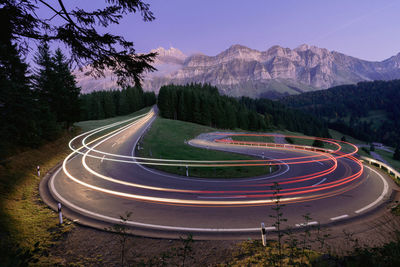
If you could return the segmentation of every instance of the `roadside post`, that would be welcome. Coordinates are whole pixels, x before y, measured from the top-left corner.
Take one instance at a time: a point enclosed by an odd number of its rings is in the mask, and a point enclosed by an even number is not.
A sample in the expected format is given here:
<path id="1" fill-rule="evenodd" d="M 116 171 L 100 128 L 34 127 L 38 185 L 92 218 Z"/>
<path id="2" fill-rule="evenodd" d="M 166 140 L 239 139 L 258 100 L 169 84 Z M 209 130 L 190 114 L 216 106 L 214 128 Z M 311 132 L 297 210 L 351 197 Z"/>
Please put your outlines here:
<path id="1" fill-rule="evenodd" d="M 37 169 L 37 176 L 40 177 L 40 167 L 38 164 Z"/>
<path id="2" fill-rule="evenodd" d="M 188 166 L 186 166 L 186 175 L 188 178 L 189 175 Z"/>
<path id="3" fill-rule="evenodd" d="M 59 222 L 61 226 L 63 224 L 62 209 L 61 203 L 58 203 L 58 208 L 59 218 Z"/>
<path id="4" fill-rule="evenodd" d="M 262 243 L 265 248 L 266 245 L 266 231 L 264 223 L 261 223 L 261 233 Z"/>

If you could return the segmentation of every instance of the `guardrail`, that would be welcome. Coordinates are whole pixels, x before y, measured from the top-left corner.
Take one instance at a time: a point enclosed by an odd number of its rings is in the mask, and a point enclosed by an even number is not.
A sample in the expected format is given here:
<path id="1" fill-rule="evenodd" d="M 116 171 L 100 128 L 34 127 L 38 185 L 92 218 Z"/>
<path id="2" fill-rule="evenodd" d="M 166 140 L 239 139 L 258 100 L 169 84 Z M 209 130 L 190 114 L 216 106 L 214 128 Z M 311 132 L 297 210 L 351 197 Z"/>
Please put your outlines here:
<path id="1" fill-rule="evenodd" d="M 329 149 L 310 146 L 302 145 L 289 144 L 269 143 L 252 142 L 248 141 L 240 141 L 224 139 L 216 139 L 215 142 L 220 143 L 233 144 L 245 146 L 249 146 L 268 147 L 277 148 L 292 149 L 296 149 L 313 151 L 318 152 L 332 153 L 333 151 L 334 150 Z"/>
<path id="2" fill-rule="evenodd" d="M 215 142 L 225 143 L 232 144 L 248 146 L 260 146 L 278 148 L 300 149 L 318 152 L 332 153 L 334 150 L 323 148 L 318 148 L 310 146 L 300 145 L 288 144 L 266 143 L 253 142 L 245 141 L 239 141 L 223 139 L 216 139 Z M 382 169 L 386 172 L 394 176 L 400 183 L 400 173 L 394 169 L 390 166 L 384 163 L 374 159 L 363 156 L 359 157 L 364 161 L 365 161 L 372 165 L 376 166 Z"/>
<path id="3" fill-rule="evenodd" d="M 394 176 L 399 182 L 400 180 L 400 173 L 388 165 L 375 159 L 370 158 L 363 156 L 361 156 L 361 159 L 367 162 L 372 165 L 376 166 L 382 169 L 386 172 Z"/>

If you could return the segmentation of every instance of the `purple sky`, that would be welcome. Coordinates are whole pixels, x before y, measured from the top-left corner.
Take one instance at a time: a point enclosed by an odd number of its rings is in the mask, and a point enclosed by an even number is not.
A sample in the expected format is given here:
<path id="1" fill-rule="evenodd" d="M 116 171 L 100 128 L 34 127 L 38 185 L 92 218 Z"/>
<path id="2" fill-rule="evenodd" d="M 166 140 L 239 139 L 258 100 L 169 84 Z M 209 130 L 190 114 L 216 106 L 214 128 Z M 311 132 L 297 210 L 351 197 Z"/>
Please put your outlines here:
<path id="1" fill-rule="evenodd" d="M 253 0 L 249 1 L 223 0 L 143 0 L 150 4 L 156 20 L 152 22 L 143 22 L 138 14 L 126 16 L 120 25 L 111 26 L 108 30 L 113 33 L 122 35 L 134 42 L 137 52 L 147 52 L 152 49 L 161 46 L 166 48 L 173 46 L 188 54 L 195 52 L 201 52 L 208 55 L 214 55 L 226 49 L 233 44 L 241 44 L 257 50 L 265 50 L 274 45 L 292 48 L 304 43 L 338 51 L 348 55 L 368 60 L 383 60 L 400 52 L 400 0 L 338 0 L 332 1 L 310 0 Z M 78 5 L 84 8 L 95 8 L 104 1 L 97 0 L 83 1 L 69 0 L 68 6 L 72 7 Z"/>

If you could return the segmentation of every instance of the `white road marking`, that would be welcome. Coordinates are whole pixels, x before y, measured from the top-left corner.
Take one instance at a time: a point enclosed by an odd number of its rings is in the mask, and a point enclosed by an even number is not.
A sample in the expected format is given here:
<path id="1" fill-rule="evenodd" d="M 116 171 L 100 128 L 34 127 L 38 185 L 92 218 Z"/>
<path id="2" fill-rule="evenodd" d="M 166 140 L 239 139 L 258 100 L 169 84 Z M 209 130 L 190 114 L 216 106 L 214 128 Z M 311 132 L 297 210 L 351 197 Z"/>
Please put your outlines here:
<path id="1" fill-rule="evenodd" d="M 113 147 L 118 143 L 114 142 L 116 143 L 113 143 L 112 147 Z"/>
<path id="2" fill-rule="evenodd" d="M 357 214 L 362 212 L 372 207 L 382 200 L 386 194 L 387 194 L 389 190 L 389 186 L 387 182 L 382 175 L 375 170 L 365 165 L 367 168 L 373 171 L 380 177 L 384 184 L 384 188 L 381 194 L 375 201 L 364 207 L 360 209 L 355 211 Z"/>
<path id="3" fill-rule="evenodd" d="M 386 194 L 388 190 L 388 185 L 384 178 L 378 173 L 375 171 L 381 178 L 383 180 L 384 184 L 384 189 L 382 193 L 379 198 L 372 203 L 363 208 L 354 212 L 358 213 L 362 211 L 371 207 L 381 200 Z M 314 222 L 304 223 L 300 224 L 296 224 L 297 227 L 319 224 L 316 221 Z M 336 217 L 331 218 L 331 220 L 336 220 L 342 218 L 348 217 L 347 213 L 346 215 L 343 215 Z M 239 197 L 215 197 L 218 198 L 241 198 Z M 317 185 L 323 182 L 326 178 L 321 181 L 314 185 Z M 188 229 L 204 229 L 202 228 L 185 228 Z M 241 228 L 244 229 L 260 229 L 258 228 Z M 270 228 L 271 229 L 275 229 L 275 227 L 269 227 L 266 229 Z M 236 230 L 234 229 L 221 229 L 224 230 Z M 111 146 L 113 146 L 118 143 L 115 143 Z M 105 156 L 103 156 L 102 160 L 103 162 L 103 160 Z M 213 229 L 216 230 L 222 230 L 220 229 Z M 74 158 L 78 155 L 76 155 L 72 158 Z M 209 229 L 207 228 L 203 228 L 207 230 Z M 372 170 L 372 169 L 368 167 L 368 168 Z M 367 179 L 369 175 L 370 174 L 368 174 Z M 108 217 L 111 218 L 113 217 Z"/>
<path id="4" fill-rule="evenodd" d="M 312 160 L 315 162 L 323 166 L 324 164 L 321 162 L 316 160 Z"/>
<path id="5" fill-rule="evenodd" d="M 317 225 L 319 223 L 317 221 L 313 221 L 311 222 L 305 223 L 295 224 L 296 227 L 301 227 L 313 225 Z"/>
<path id="6" fill-rule="evenodd" d="M 337 220 L 345 218 L 346 218 L 350 215 L 344 214 L 346 215 L 343 215 L 335 217 L 330 218 L 330 220 L 334 221 Z"/>
<path id="7" fill-rule="evenodd" d="M 212 179 L 206 180 L 206 179 L 186 178 L 172 175 L 160 172 L 154 171 L 151 169 L 146 167 L 139 163 L 140 164 L 136 165 L 147 171 L 160 176 L 168 177 L 181 180 L 195 181 L 207 183 L 216 183 L 227 182 L 231 183 L 233 182 L 254 181 L 265 180 L 280 176 L 284 174 L 290 170 L 289 164 L 285 164 L 282 166 L 286 166 L 286 170 L 282 172 L 273 175 L 257 178 L 252 178 L 239 179 L 241 178 L 230 180 L 224 180 Z M 134 156 L 135 148 L 139 140 L 139 138 L 135 143 L 132 148 L 131 155 L 135 162 Z M 188 144 L 192 146 L 197 147 L 203 148 L 203 147 L 199 145 L 193 144 L 189 140 Z M 151 123 L 147 126 L 148 128 L 151 124 Z M 283 162 L 278 160 L 278 161 L 283 163 Z M 226 153 L 226 150 L 222 150 L 225 151 Z"/>
<path id="8" fill-rule="evenodd" d="M 254 228 L 230 228 L 232 229 L 226 228 L 198 228 L 180 227 L 160 225 L 142 223 L 129 220 L 125 222 L 129 225 L 134 226 L 144 227 L 153 229 L 172 230 L 177 231 L 200 232 L 251 232 L 260 231 L 260 227 Z M 84 209 L 68 201 L 64 198 L 56 191 L 54 183 L 54 179 L 63 168 L 59 168 L 57 172 L 52 176 L 50 182 L 51 192 L 55 195 L 54 197 L 63 203 L 67 207 L 76 211 L 79 211 L 87 215 L 96 217 L 108 222 L 121 223 L 121 219 L 107 216 Z M 266 227 L 265 230 L 275 230 L 275 227 Z"/>
<path id="9" fill-rule="evenodd" d="M 105 157 L 105 156 L 104 154 L 101 160 L 101 164 L 102 163 Z"/>
<path id="10" fill-rule="evenodd" d="M 315 186 L 320 184 L 327 180 L 327 178 L 323 178 L 321 181 L 311 186 Z"/>

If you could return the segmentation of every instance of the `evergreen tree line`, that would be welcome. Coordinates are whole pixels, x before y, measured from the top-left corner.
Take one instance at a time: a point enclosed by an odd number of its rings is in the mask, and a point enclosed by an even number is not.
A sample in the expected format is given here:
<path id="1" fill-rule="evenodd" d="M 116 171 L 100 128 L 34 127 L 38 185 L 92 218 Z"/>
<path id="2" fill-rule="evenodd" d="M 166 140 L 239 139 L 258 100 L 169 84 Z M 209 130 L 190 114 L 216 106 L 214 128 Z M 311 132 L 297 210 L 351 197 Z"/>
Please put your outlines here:
<path id="1" fill-rule="evenodd" d="M 156 96 L 154 92 L 145 92 L 139 87 L 127 87 L 126 89 L 120 90 L 103 91 L 93 92 L 89 94 L 80 95 L 81 107 L 81 115 L 80 120 L 91 120 L 102 119 L 121 115 L 125 115 L 136 111 L 148 106 L 154 105 L 156 102 Z"/>
<path id="2" fill-rule="evenodd" d="M 51 140 L 57 137 L 62 128 L 68 128 L 79 116 L 79 103 L 78 98 L 80 91 L 70 70 L 68 61 L 59 48 L 52 54 L 46 43 L 41 44 L 34 58 L 37 66 L 32 75 L 28 70 L 28 66 L 21 58 L 22 54 L 17 45 L 11 42 L 11 37 L 3 35 L 0 44 L 0 112 L 1 116 L 0 135 L 0 155 L 4 156 L 17 147 L 36 147 L 45 140 Z"/>
<path id="3" fill-rule="evenodd" d="M 231 97 L 220 95 L 217 88 L 207 84 L 203 85 L 199 84 L 190 84 L 188 85 L 169 85 L 161 87 L 158 96 L 158 106 L 161 116 L 165 118 L 186 121 L 223 129 L 234 129 L 239 128 L 244 130 L 261 131 L 279 128 L 303 132 L 310 135 L 327 136 L 328 132 L 326 126 L 322 123 L 308 115 L 287 109 L 284 105 L 270 100 L 256 100 L 244 97 L 238 99 Z"/>
<path id="4" fill-rule="evenodd" d="M 44 142 L 56 139 L 63 129 L 68 129 L 75 122 L 80 120 L 99 119 L 128 114 L 146 106 L 155 105 L 156 97 L 154 93 L 145 93 L 139 88 L 129 87 L 120 91 L 97 92 L 85 95 L 80 95 L 80 89 L 76 84 L 75 78 L 71 72 L 69 60 L 65 56 L 60 49 L 50 51 L 48 44 L 44 42 L 39 47 L 33 59 L 37 66 L 30 72 L 27 65 L 21 58 L 23 53 L 18 48 L 17 44 L 12 44 L 11 40 L 2 36 L 2 42 L 0 42 L 0 113 L 1 117 L 0 132 L 0 157 L 7 156 L 19 147 L 36 147 Z"/>
<path id="5" fill-rule="evenodd" d="M 361 82 L 355 85 L 346 85 L 334 87 L 326 90 L 305 93 L 295 96 L 284 97 L 281 102 L 293 108 L 305 111 L 315 115 L 329 123 L 329 127 L 368 142 L 379 141 L 395 147 L 400 145 L 400 109 L 399 105 L 400 97 L 400 80 L 386 81 Z M 377 116 L 370 112 L 373 111 L 380 116 Z"/>
<path id="6" fill-rule="evenodd" d="M 270 124 L 277 128 L 281 129 L 285 129 L 291 131 L 304 133 L 306 135 L 321 137 L 330 138 L 330 136 L 327 125 L 324 121 L 304 112 L 292 109 L 289 108 L 280 102 L 267 99 L 253 99 L 246 97 L 242 97 L 239 101 L 240 104 L 243 104 L 250 110 L 256 111 L 257 113 L 262 114 L 271 121 Z"/>

